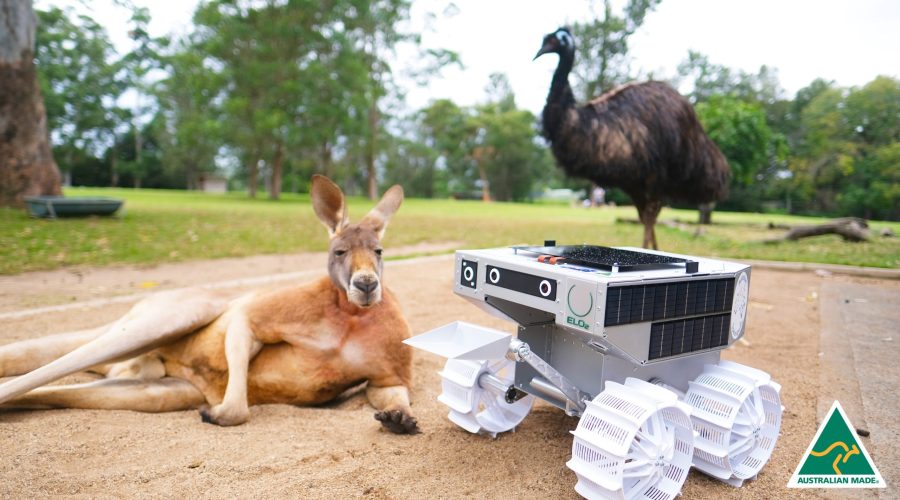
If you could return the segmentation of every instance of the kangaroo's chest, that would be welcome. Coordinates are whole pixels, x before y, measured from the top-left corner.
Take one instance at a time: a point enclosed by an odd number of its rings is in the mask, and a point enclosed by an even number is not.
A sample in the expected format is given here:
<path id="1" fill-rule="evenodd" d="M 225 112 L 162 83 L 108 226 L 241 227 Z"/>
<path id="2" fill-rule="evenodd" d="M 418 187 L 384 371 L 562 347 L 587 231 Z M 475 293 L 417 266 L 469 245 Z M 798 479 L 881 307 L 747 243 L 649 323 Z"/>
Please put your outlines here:
<path id="1" fill-rule="evenodd" d="M 284 340 L 278 343 L 265 345 L 258 355 L 252 360 L 249 373 L 248 387 L 251 404 L 270 403 L 316 404 L 331 400 L 346 389 L 369 378 L 383 356 L 383 344 L 376 339 L 373 329 L 355 318 L 329 318 L 309 323 L 286 323 L 278 335 Z"/>

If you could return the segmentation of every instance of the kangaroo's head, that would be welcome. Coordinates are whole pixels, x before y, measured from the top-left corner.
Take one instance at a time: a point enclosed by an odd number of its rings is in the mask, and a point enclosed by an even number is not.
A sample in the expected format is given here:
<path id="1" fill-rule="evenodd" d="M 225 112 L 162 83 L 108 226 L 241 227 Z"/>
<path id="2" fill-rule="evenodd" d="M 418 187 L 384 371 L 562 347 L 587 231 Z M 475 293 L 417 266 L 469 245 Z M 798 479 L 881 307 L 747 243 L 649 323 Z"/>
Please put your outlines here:
<path id="1" fill-rule="evenodd" d="M 314 175 L 312 179 L 311 195 L 314 211 L 329 231 L 330 239 L 328 270 L 334 284 L 345 292 L 349 301 L 357 306 L 365 308 L 370 307 L 380 302 L 382 295 L 381 279 L 383 266 L 381 241 L 389 220 L 399 207 L 403 199 L 402 186 L 396 185 L 388 189 L 376 206 L 358 224 L 350 224 L 344 196 L 339 187 L 325 176 Z"/>

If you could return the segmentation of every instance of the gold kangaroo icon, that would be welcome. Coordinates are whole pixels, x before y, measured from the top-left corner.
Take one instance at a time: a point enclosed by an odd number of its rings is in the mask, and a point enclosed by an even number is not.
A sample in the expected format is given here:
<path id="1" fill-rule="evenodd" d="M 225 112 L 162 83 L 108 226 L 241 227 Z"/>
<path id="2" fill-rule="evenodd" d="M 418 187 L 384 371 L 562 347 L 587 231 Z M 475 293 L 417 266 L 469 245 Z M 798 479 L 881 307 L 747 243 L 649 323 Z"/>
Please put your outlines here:
<path id="1" fill-rule="evenodd" d="M 838 475 L 842 475 L 842 473 L 838 467 L 838 462 L 845 463 L 851 456 L 861 453 L 855 443 L 849 448 L 842 440 L 831 444 L 828 448 L 821 452 L 811 451 L 810 454 L 816 457 L 824 457 L 831 453 L 835 448 L 839 447 L 843 448 L 844 453 L 839 452 L 833 464 L 833 468 Z"/>

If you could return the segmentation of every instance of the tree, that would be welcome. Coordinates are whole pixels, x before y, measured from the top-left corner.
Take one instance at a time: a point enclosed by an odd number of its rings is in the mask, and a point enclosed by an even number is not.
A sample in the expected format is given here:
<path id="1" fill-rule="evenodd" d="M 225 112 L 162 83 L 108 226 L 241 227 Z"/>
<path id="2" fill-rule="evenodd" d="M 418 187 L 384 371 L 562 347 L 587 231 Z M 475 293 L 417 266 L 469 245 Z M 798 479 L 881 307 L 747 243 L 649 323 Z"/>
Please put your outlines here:
<path id="1" fill-rule="evenodd" d="M 628 40 L 644 22 L 645 16 L 655 8 L 662 0 L 629 0 L 620 16 L 612 12 L 611 0 L 603 0 L 603 11 L 601 16 L 596 13 L 593 20 L 582 23 L 574 23 L 571 28 L 574 36 L 578 42 L 575 66 L 572 72 L 576 78 L 574 89 L 587 100 L 597 96 L 617 85 L 625 83 L 632 79 L 629 66 L 628 49 Z"/>
<path id="2" fill-rule="evenodd" d="M 220 94 L 220 85 L 214 72 L 207 70 L 203 65 L 204 58 L 199 51 L 195 50 L 192 42 L 188 40 L 173 54 L 165 59 L 164 65 L 169 75 L 159 82 L 155 91 L 160 104 L 161 126 L 156 130 L 160 141 L 162 160 L 170 175 L 182 177 L 188 189 L 195 189 L 201 176 L 215 170 L 215 158 L 221 147 L 224 134 L 222 123 L 223 111 L 213 103 Z"/>
<path id="3" fill-rule="evenodd" d="M 729 198 L 719 206 L 739 210 L 757 210 L 765 190 L 760 187 L 765 185 L 767 165 L 776 162 L 773 158 L 781 153 L 773 133 L 766 123 L 766 115 L 761 106 L 755 103 L 749 103 L 730 96 L 713 95 L 707 100 L 696 105 L 697 114 L 710 138 L 715 142 L 727 159 L 730 166 L 732 175 Z"/>
<path id="4" fill-rule="evenodd" d="M 123 57 L 120 63 L 124 73 L 124 78 L 135 92 L 135 103 L 131 114 L 132 120 L 131 127 L 133 139 L 134 155 L 134 160 L 129 166 L 135 188 L 140 188 L 144 177 L 148 173 L 146 169 L 147 165 L 142 159 L 145 137 L 142 130 L 145 117 L 152 111 L 153 106 L 145 102 L 144 96 L 151 95 L 148 75 L 152 70 L 160 68 L 162 63 L 161 50 L 168 46 L 169 41 L 166 37 L 154 38 L 149 35 L 148 28 L 151 18 L 149 11 L 146 7 L 137 7 L 131 6 L 132 12 L 130 20 L 131 27 L 128 34 L 133 44 L 133 49 Z"/>
<path id="5" fill-rule="evenodd" d="M 777 70 L 764 65 L 755 74 L 739 70 L 735 71 L 728 67 L 710 62 L 708 57 L 695 51 L 689 51 L 688 58 L 680 63 L 677 70 L 680 79 L 690 78 L 691 90 L 687 97 L 695 104 L 706 101 L 716 95 L 727 95 L 746 102 L 758 103 L 764 107 L 772 105 L 780 100 L 783 92 L 779 83 Z"/>
<path id="6" fill-rule="evenodd" d="M 447 183 L 441 187 L 447 191 L 443 194 L 459 197 L 468 197 L 467 193 L 475 187 L 476 167 L 471 156 L 472 142 L 474 134 L 470 110 L 460 107 L 449 99 L 440 99 L 431 102 L 428 106 L 419 111 L 416 118 L 418 135 L 417 140 L 425 144 L 435 152 L 436 159 L 433 165 L 428 166 L 432 169 L 438 169 L 446 174 Z M 432 191 L 437 195 L 438 188 L 432 186 Z"/>
<path id="7" fill-rule="evenodd" d="M 26 195 L 61 195 L 60 175 L 50 148 L 46 114 L 35 71 L 34 52 L 36 21 L 31 2 L 19 0 L 0 0 L 0 26 L 4 27 L 0 32 L 0 206 L 22 206 Z"/>
<path id="8" fill-rule="evenodd" d="M 367 91 L 369 66 L 365 61 L 363 43 L 353 24 L 357 18 L 368 15 L 368 3 L 349 0 L 322 3 L 305 0 L 287 3 L 216 0 L 200 6 L 195 16 L 197 27 L 196 46 L 204 56 L 203 65 L 215 73 L 223 118 L 232 123 L 225 131 L 227 143 L 246 168 L 249 194 L 255 197 L 258 169 L 264 168 L 269 180 L 269 197 L 279 198 L 283 174 L 290 157 L 302 157 L 319 148 L 326 168 L 330 169 L 333 148 L 341 139 L 340 133 L 352 133 L 363 129 L 362 125 L 350 126 L 347 116 L 360 125 L 366 118 L 369 101 L 359 97 Z"/>
<path id="9" fill-rule="evenodd" d="M 79 162 L 93 163 L 88 158 L 99 156 L 115 142 L 117 136 L 129 113 L 115 104 L 128 85 L 119 74 L 120 66 L 115 60 L 115 51 L 103 27 L 86 15 L 76 15 L 73 11 L 52 7 L 45 11 L 36 11 L 39 22 L 36 37 L 36 56 L 39 80 L 46 107 L 48 122 L 55 155 L 61 162 L 62 170 L 72 174 L 74 165 Z M 109 185 L 118 185 L 118 172 L 116 162 L 110 162 L 110 173 L 104 176 Z"/>
<path id="10" fill-rule="evenodd" d="M 470 128 L 474 132 L 471 154 L 476 164 L 483 190 L 490 190 L 490 198 L 501 201 L 524 200 L 530 196 L 532 187 L 542 172 L 550 171 L 553 167 L 547 164 L 546 148 L 537 139 L 536 118 L 530 111 L 518 109 L 506 75 L 492 74 L 486 91 L 488 102 L 475 108 Z"/>

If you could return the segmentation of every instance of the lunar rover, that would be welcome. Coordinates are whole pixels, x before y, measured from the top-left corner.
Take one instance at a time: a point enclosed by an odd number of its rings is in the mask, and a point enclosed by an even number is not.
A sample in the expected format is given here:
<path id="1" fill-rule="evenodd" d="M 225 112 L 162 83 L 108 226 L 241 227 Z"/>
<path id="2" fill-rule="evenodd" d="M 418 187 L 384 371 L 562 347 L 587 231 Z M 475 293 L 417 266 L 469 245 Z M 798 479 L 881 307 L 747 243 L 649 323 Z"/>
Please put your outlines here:
<path id="1" fill-rule="evenodd" d="M 638 249 L 591 246 L 558 246 L 550 240 L 539 247 L 518 247 L 460 251 L 455 254 L 455 292 L 490 313 L 518 324 L 517 335 L 458 321 L 406 340 L 409 345 L 449 358 L 441 372 L 443 390 L 437 399 L 449 407 L 449 419 L 469 432 L 491 435 L 514 429 L 526 416 L 538 397 L 579 418 L 567 466 L 577 474 L 576 491 L 584 497 L 665 500 L 678 495 L 691 467 L 737 487 L 756 476 L 769 459 L 779 434 L 782 412 L 779 386 L 766 372 L 720 359 L 720 353 L 744 334 L 751 268 L 744 264 Z"/>

